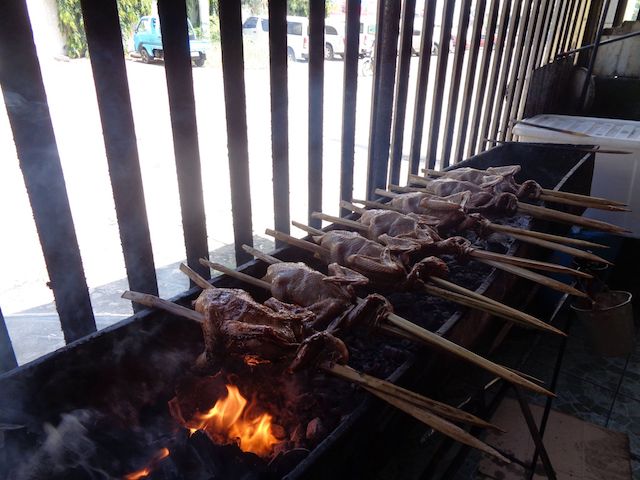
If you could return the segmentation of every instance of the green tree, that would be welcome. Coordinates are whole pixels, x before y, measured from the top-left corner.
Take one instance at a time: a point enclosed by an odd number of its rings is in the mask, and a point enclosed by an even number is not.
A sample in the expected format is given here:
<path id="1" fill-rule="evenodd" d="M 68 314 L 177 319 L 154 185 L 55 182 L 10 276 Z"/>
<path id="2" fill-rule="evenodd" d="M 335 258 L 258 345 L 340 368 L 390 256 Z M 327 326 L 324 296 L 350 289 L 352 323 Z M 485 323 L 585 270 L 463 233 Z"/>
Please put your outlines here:
<path id="1" fill-rule="evenodd" d="M 75 58 L 80 58 L 86 56 L 88 52 L 87 48 L 87 44 L 82 15 L 81 8 L 79 0 L 56 0 L 57 4 L 58 18 L 59 28 L 65 39 L 65 50 L 68 57 Z M 130 36 L 136 23 L 140 16 L 151 14 L 151 0 L 118 0 L 118 11 L 122 36 L 124 42 Z"/>

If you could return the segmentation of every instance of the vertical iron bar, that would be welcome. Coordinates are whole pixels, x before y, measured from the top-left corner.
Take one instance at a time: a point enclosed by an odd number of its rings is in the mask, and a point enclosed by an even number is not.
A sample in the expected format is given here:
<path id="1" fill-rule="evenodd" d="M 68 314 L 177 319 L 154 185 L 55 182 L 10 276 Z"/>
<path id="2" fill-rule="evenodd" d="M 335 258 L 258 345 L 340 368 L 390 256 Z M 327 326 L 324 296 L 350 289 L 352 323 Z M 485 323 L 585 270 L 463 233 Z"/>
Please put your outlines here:
<path id="1" fill-rule="evenodd" d="M 506 94 L 506 89 L 510 71 L 513 67 L 517 67 L 519 60 L 516 55 L 512 55 L 517 33 L 526 30 L 528 20 L 522 12 L 522 0 L 515 0 L 514 7 L 510 20 L 508 29 L 508 34 L 498 85 L 497 93 L 495 97 L 491 114 L 491 120 L 489 123 L 488 137 L 492 139 L 498 137 L 498 129 L 500 125 L 501 114 L 503 110 Z M 486 149 L 486 144 L 483 140 L 480 150 L 483 151 Z M 525 0 L 525 6 L 530 6 L 531 0 Z M 504 135 L 500 135 L 501 140 Z"/>
<path id="2" fill-rule="evenodd" d="M 400 36 L 400 43 L 399 64 L 396 78 L 394 111 L 392 129 L 391 165 L 389 182 L 392 184 L 398 184 L 399 182 L 403 149 L 405 124 L 411 56 L 413 48 L 412 42 L 414 27 L 415 10 L 416 0 L 404 0 L 401 16 L 402 16 Z"/>
<path id="3" fill-rule="evenodd" d="M 498 110 L 496 120 L 501 121 L 497 129 L 497 138 L 500 140 L 505 140 L 509 129 L 509 125 L 512 118 L 511 115 L 513 105 L 518 103 L 519 97 L 518 89 L 522 84 L 522 79 L 527 62 L 527 55 L 531 52 L 530 43 L 534 32 L 539 0 L 526 0 L 522 11 L 519 32 L 519 38 L 516 44 L 515 54 L 511 55 L 513 59 L 506 92 L 504 109 L 502 111 L 502 117 Z"/>
<path id="4" fill-rule="evenodd" d="M 578 6 L 574 23 L 572 27 L 571 32 L 568 39 L 568 45 L 565 50 L 571 50 L 576 48 L 576 39 L 579 33 L 585 9 L 587 5 L 587 1 L 578 1 Z"/>
<path id="5" fill-rule="evenodd" d="M 618 26 L 622 24 L 624 20 L 624 15 L 628 4 L 628 0 L 619 0 L 616 9 L 613 21 L 613 25 L 614 27 Z"/>
<path id="6" fill-rule="evenodd" d="M 606 18 L 610 3 L 610 0 L 605 0 L 603 7 L 599 24 L 591 54 L 584 83 L 582 87 L 579 104 L 581 109 L 584 109 L 584 105 L 588 88 L 599 47 Z"/>
<path id="7" fill-rule="evenodd" d="M 551 54 L 551 49 L 555 32 L 559 18 L 560 9 L 562 4 L 565 0 L 556 0 L 551 11 L 550 19 L 548 27 L 546 31 L 543 44 L 544 46 L 539 64 L 541 65 L 546 64 L 553 60 L 550 56 Z"/>
<path id="8" fill-rule="evenodd" d="M 457 110 L 462 70 L 466 48 L 467 33 L 471 4 L 471 0 L 462 0 L 460 7 L 460 15 L 458 19 L 458 24 L 455 53 L 453 63 L 453 69 L 450 83 L 444 134 L 444 141 L 442 153 L 442 167 L 452 165 L 451 151 L 453 139 L 454 130 L 457 117 Z"/>
<path id="9" fill-rule="evenodd" d="M 373 51 L 371 52 L 373 65 L 373 73 L 371 93 L 368 146 L 367 159 L 367 180 L 366 189 L 368 199 L 369 197 L 369 188 L 374 182 L 375 151 L 376 137 L 378 130 L 378 121 L 380 117 L 377 113 L 379 109 L 378 104 L 382 97 L 378 94 L 380 87 L 380 78 L 382 69 L 380 67 L 380 59 L 384 37 L 383 32 L 385 10 L 384 5 L 385 0 L 377 0 L 376 19 L 376 33 L 373 46 Z"/>
<path id="10" fill-rule="evenodd" d="M 116 0 L 96 2 L 81 0 L 86 35 L 100 115 L 109 170 L 129 286 L 133 290 L 154 294 L 158 292 L 150 237 L 132 112 Z M 134 304 L 134 311 L 140 310 L 144 307 Z"/>
<path id="11" fill-rule="evenodd" d="M 158 13 L 161 26 L 166 79 L 171 121 L 184 236 L 187 262 L 192 269 L 205 278 L 210 278 L 210 269 L 199 263 L 199 258 L 208 257 L 208 246 L 198 137 L 195 102 L 186 5 L 185 1 L 169 0 L 158 0 Z M 190 280 L 191 287 L 196 285 Z"/>
<path id="12" fill-rule="evenodd" d="M 535 45 L 533 42 L 540 37 L 540 32 L 542 30 L 550 0 L 538 0 L 536 21 L 533 34 L 525 46 L 525 51 L 529 52 L 527 62 L 523 63 L 524 68 L 518 78 L 518 83 L 516 87 L 516 92 L 510 115 L 510 118 L 520 119 L 524 106 L 529 84 L 531 74 L 535 67 L 535 62 L 539 45 Z M 509 126 L 508 134 L 506 138 L 509 141 L 513 139 L 512 126 Z"/>
<path id="13" fill-rule="evenodd" d="M 324 73 L 324 31 L 325 1 L 311 1 L 309 12 L 309 63 L 308 67 L 309 77 L 308 140 L 308 211 L 309 215 L 308 224 L 317 228 L 321 227 L 321 220 L 312 218 L 312 212 L 322 210 L 323 136 L 323 95 Z"/>
<path id="14" fill-rule="evenodd" d="M 485 13 L 486 1 L 477 1 L 474 16 L 474 22 L 472 30 L 470 50 L 465 77 L 465 83 L 460 118 L 459 129 L 453 158 L 453 162 L 456 163 L 462 160 L 464 146 L 467 136 L 468 121 L 471 109 L 471 105 L 478 58 Z M 492 0 L 492 4 L 489 11 L 493 11 L 493 5 L 496 0 Z M 484 47 L 486 48 L 488 39 L 485 36 Z"/>
<path id="15" fill-rule="evenodd" d="M 480 90 L 478 95 L 481 99 L 486 96 L 486 100 L 482 117 L 482 122 L 479 131 L 479 138 L 477 138 L 476 151 L 483 151 L 484 140 L 487 136 L 493 111 L 494 100 L 500 98 L 495 95 L 498 79 L 505 43 L 505 39 L 510 22 L 508 22 L 511 2 L 504 1 L 500 15 L 498 37 L 497 35 L 496 45 L 492 62 L 491 72 L 487 88 L 486 90 Z M 517 8 L 514 8 L 514 12 L 518 12 L 522 0 L 515 0 Z M 491 92 L 491 95 L 480 95 L 482 91 Z"/>
<path id="16" fill-rule="evenodd" d="M 433 102 L 432 107 L 430 125 L 426 156 L 427 165 L 429 169 L 434 169 L 436 162 L 437 151 L 439 136 L 444 92 L 447 71 L 453 15 L 455 7 L 455 0 L 444 0 L 444 6 L 443 15 L 441 23 L 441 31 L 439 49 L 438 53 Z"/>
<path id="17" fill-rule="evenodd" d="M 545 60 L 545 53 L 553 17 L 556 11 L 555 5 L 562 0 L 549 0 L 549 6 L 548 4 L 544 24 L 541 33 L 541 35 L 538 39 L 536 47 L 537 48 L 534 67 L 537 68 L 541 66 Z"/>
<path id="18" fill-rule="evenodd" d="M 0 374 L 4 373 L 17 367 L 17 362 L 5 321 L 1 309 L 0 312 Z"/>
<path id="19" fill-rule="evenodd" d="M 344 70 L 343 104 L 342 119 L 341 164 L 340 198 L 351 202 L 353 190 L 356 115 L 359 42 L 360 10 L 361 0 L 347 0 L 346 7 Z M 346 209 L 341 209 L 341 215 L 345 216 L 351 213 Z"/>
<path id="20" fill-rule="evenodd" d="M 575 48 L 577 48 L 581 45 L 583 38 L 588 16 L 589 8 L 590 8 L 591 0 L 587 0 L 584 5 L 579 21 L 579 25 L 576 30 L 573 43 Z M 575 56 L 575 62 L 578 58 L 578 55 Z"/>
<path id="21" fill-rule="evenodd" d="M 274 226 L 277 231 L 289 233 L 290 229 L 289 164 L 288 143 L 288 83 L 287 60 L 287 3 L 273 0 L 268 3 L 269 17 L 269 40 L 271 116 L 272 154 L 274 213 Z M 285 245 L 280 241 L 276 239 L 276 246 L 281 247 Z"/>
<path id="22" fill-rule="evenodd" d="M 0 82 L 18 156 L 50 280 L 65 339 L 68 343 L 95 331 L 96 327 L 70 208 L 63 174 L 48 105 L 25 0 L 16 0 L 4 4 L 0 22 Z"/>
<path id="23" fill-rule="evenodd" d="M 414 109 L 413 126 L 411 138 L 410 157 L 410 174 L 417 174 L 419 169 L 426 103 L 426 98 L 428 86 L 428 81 L 431 58 L 432 45 L 436 4 L 429 0 L 425 0 L 424 14 L 423 19 L 419 61 L 416 92 Z"/>
<path id="24" fill-rule="evenodd" d="M 386 188 L 389 160 L 391 127 L 393 112 L 393 99 L 396 67 L 400 12 L 400 3 L 396 0 L 385 0 L 378 8 L 384 8 L 382 24 L 378 24 L 377 37 L 382 37 L 381 48 L 375 53 L 375 67 L 379 81 L 373 85 L 373 95 L 375 99 L 371 113 L 372 117 L 371 125 L 375 128 L 370 144 L 369 158 L 367 174 L 367 197 L 373 199 L 375 188 Z"/>
<path id="25" fill-rule="evenodd" d="M 574 8 L 577 0 L 569 0 L 565 17 L 565 20 L 556 51 L 556 55 L 561 52 L 565 50 L 565 44 L 572 24 L 574 13 Z"/>
<path id="26" fill-rule="evenodd" d="M 497 24 L 500 2 L 497 0 L 492 0 L 489 12 L 489 18 L 486 33 L 482 59 L 480 67 L 480 73 L 475 91 L 475 99 L 472 119 L 470 125 L 469 139 L 466 152 L 466 157 L 472 156 L 476 151 L 476 146 L 479 129 L 483 103 L 486 96 L 486 88 L 491 58 L 494 50 L 494 40 Z M 506 7 L 504 6 L 509 3 L 504 1 L 503 8 L 503 12 Z"/>
<path id="27" fill-rule="evenodd" d="M 219 10 L 223 76 L 227 129 L 232 211 L 234 229 L 235 255 L 237 265 L 250 261 L 253 257 L 242 249 L 242 244 L 253 245 L 252 228 L 252 214 L 250 192 L 248 146 L 246 112 L 246 101 L 244 72 L 241 3 L 237 0 L 219 0 Z"/>
<path id="28" fill-rule="evenodd" d="M 582 45 L 594 44 L 600 17 L 601 10 L 605 0 L 592 0 L 589 7 L 584 26 Z M 590 50 L 579 52 L 578 59 L 578 65 L 586 67 L 591 54 Z"/>
<path id="29" fill-rule="evenodd" d="M 561 16 L 561 21 L 555 38 L 553 47 L 551 53 L 553 59 L 561 49 L 561 45 L 562 39 L 568 23 L 568 19 L 571 6 L 572 0 L 567 0 L 563 5 Z"/>
<path id="30" fill-rule="evenodd" d="M 569 49 L 569 47 L 573 33 L 573 29 L 575 28 L 580 1 L 578 0 L 572 0 L 571 11 L 569 18 L 568 23 L 565 29 L 563 37 L 561 43 L 557 53 L 560 53 Z"/>
<path id="31" fill-rule="evenodd" d="M 563 0 L 558 13 L 558 18 L 554 27 L 549 50 L 549 62 L 553 62 L 555 58 L 558 47 L 558 42 L 561 34 L 565 19 L 565 12 L 571 0 Z"/>

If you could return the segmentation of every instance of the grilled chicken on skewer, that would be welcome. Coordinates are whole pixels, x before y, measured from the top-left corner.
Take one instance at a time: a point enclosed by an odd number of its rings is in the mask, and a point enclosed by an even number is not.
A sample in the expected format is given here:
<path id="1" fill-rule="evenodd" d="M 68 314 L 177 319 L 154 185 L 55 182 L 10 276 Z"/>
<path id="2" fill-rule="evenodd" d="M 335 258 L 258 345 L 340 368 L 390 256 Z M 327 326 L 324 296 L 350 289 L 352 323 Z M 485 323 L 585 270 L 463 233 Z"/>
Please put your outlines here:
<path id="1" fill-rule="evenodd" d="M 383 380 L 375 378 L 353 369 L 333 362 L 337 356 L 339 361 L 343 344 L 335 343 L 340 341 L 334 337 L 328 336 L 327 332 L 319 332 L 307 338 L 305 343 L 298 349 L 298 354 L 311 354 L 323 357 L 328 356 L 324 349 L 329 351 L 329 361 L 322 362 L 319 366 L 322 370 L 343 379 L 360 385 L 371 393 L 434 429 L 462 443 L 478 449 L 508 463 L 509 461 L 493 448 L 468 433 L 464 430 L 434 413 L 435 409 L 444 405 Z M 126 291 L 122 297 L 151 307 L 162 308 L 172 313 L 198 322 L 203 326 L 207 321 L 207 315 L 172 303 L 151 295 Z M 201 303 L 201 309 L 207 304 L 213 311 L 209 316 L 216 316 L 216 309 L 220 305 L 215 301 L 209 305 L 204 299 Z M 451 411 L 456 410 L 463 416 L 468 414 L 452 407 L 446 406 Z M 308 366 L 308 362 L 298 362 L 299 367 Z M 208 295 L 210 289 L 203 291 L 203 295 Z M 319 342 L 323 348 L 317 349 Z M 427 405 L 434 409 L 429 410 Z M 296 363 L 297 357 L 292 365 Z"/>
<path id="2" fill-rule="evenodd" d="M 419 177 L 423 192 L 424 191 L 438 197 L 447 197 L 458 193 L 469 192 L 470 196 L 467 202 L 466 209 L 471 213 L 492 213 L 510 215 L 520 212 L 525 213 L 537 218 L 580 226 L 612 233 L 627 233 L 626 229 L 609 223 L 538 206 L 520 202 L 515 194 L 508 192 L 495 192 L 483 188 L 471 182 L 449 178 L 442 178 L 434 179 Z"/>
<path id="3" fill-rule="evenodd" d="M 611 264 L 608 261 L 592 253 L 584 251 L 558 243 L 563 242 L 591 248 L 604 246 L 578 239 L 574 239 L 497 224 L 491 222 L 479 214 L 471 214 L 466 212 L 464 207 L 468 194 L 464 193 L 441 199 L 437 199 L 428 193 L 420 192 L 413 192 L 402 194 L 394 194 L 383 191 L 385 195 L 391 199 L 388 203 L 384 203 L 361 200 L 353 200 L 370 208 L 391 210 L 407 214 L 419 214 L 420 222 L 435 229 L 442 235 L 446 236 L 472 231 L 481 237 L 486 237 L 495 232 L 504 233 L 525 242 L 563 252 L 598 263 Z M 341 207 L 361 214 L 365 209 L 357 207 L 351 203 L 342 201 Z"/>
<path id="4" fill-rule="evenodd" d="M 532 180 L 528 180 L 519 185 L 515 179 L 515 175 L 522 169 L 520 165 L 509 165 L 511 166 L 493 167 L 482 170 L 467 167 L 443 171 L 426 170 L 426 173 L 431 176 L 471 182 L 484 188 L 495 191 L 512 193 L 522 200 L 541 200 L 572 205 L 586 206 L 599 209 L 617 211 L 627 211 L 626 204 L 617 201 L 590 196 L 552 190 L 542 188 L 538 183 Z M 410 175 L 408 180 L 418 182 L 425 178 L 415 175 Z"/>
<path id="5" fill-rule="evenodd" d="M 321 245 L 298 239 L 286 234 L 267 229 L 266 234 L 284 242 L 313 253 L 327 263 L 335 262 L 349 267 L 366 276 L 376 289 L 384 291 L 396 291 L 403 289 L 416 289 L 466 306 L 484 311 L 509 321 L 563 335 L 561 331 L 533 317 L 489 299 L 443 279 L 449 271 L 446 263 L 435 257 L 429 257 L 420 261 L 408 272 L 400 261 L 392 255 L 388 248 L 365 238 L 355 232 L 339 231 L 325 232 L 315 231 L 319 234 L 315 238 Z M 431 277 L 439 285 L 443 285 L 446 289 L 428 283 Z"/>
<path id="6" fill-rule="evenodd" d="M 317 212 L 312 213 L 313 218 L 322 219 L 353 228 L 355 223 L 364 228 L 356 228 L 366 237 L 389 247 L 395 254 L 412 259 L 417 259 L 432 255 L 436 256 L 451 255 L 462 261 L 469 258 L 514 264 L 522 267 L 568 274 L 584 278 L 593 278 L 589 274 L 559 265 L 490 252 L 472 247 L 471 242 L 463 237 L 455 236 L 443 240 L 439 234 L 416 214 L 404 214 L 395 211 L 376 209 L 364 211 L 357 222 L 348 221 Z"/>
<path id="7" fill-rule="evenodd" d="M 401 336 L 438 348 L 470 362 L 510 382 L 530 390 L 547 395 L 552 395 L 547 390 L 523 378 L 516 373 L 469 351 L 392 313 L 390 305 L 381 296 L 371 295 L 364 299 L 358 299 L 350 285 L 343 285 L 341 289 L 327 276 L 310 268 L 302 263 L 283 262 L 273 257 L 265 256 L 252 248 L 249 252 L 270 263 L 265 277 L 258 279 L 201 258 L 202 264 L 240 280 L 270 291 L 273 296 L 279 299 L 303 306 L 314 312 L 318 320 L 331 310 L 332 317 L 322 322 L 332 334 L 340 334 L 362 324 L 379 327 L 390 334 L 389 327 L 401 330 Z M 186 273 L 195 281 L 197 274 L 185 266 L 181 266 L 181 270 Z"/>

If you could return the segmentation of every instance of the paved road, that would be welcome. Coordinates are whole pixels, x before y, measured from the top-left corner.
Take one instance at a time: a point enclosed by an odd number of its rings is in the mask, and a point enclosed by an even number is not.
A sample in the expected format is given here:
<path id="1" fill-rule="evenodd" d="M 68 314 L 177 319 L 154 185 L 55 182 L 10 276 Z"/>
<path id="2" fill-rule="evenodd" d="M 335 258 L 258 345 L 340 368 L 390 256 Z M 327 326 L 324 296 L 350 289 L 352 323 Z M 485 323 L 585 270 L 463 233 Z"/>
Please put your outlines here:
<path id="1" fill-rule="evenodd" d="M 126 286 L 121 280 L 126 278 L 89 60 L 67 62 L 50 61 L 42 64 L 49 103 L 86 274 L 96 312 L 102 327 L 129 314 L 129 306 L 118 299 L 113 285 Z M 4 226 L 0 259 L 3 270 L 0 280 L 0 303 L 22 362 L 61 345 L 62 339 L 52 303 L 53 297 L 46 284 L 48 279 L 15 151 L 5 109 L 0 110 L 0 182 L 0 224 Z M 164 69 L 163 64 L 148 65 L 130 59 L 127 66 L 138 145 L 156 267 L 169 266 L 166 282 L 161 274 L 160 294 L 167 297 L 174 295 L 188 286 L 174 275 L 175 264 L 185 257 Z M 219 58 L 213 57 L 207 67 L 193 69 L 206 210 L 209 247 L 213 252 L 233 242 L 229 188 L 222 78 Z M 247 111 L 254 233 L 259 236 L 273 224 L 271 169 L 268 61 L 263 55 L 249 53 L 246 70 Z M 307 99 L 308 65 L 296 62 L 289 69 L 290 160 L 291 177 L 290 186 L 292 218 L 305 221 L 307 208 Z M 343 61 L 329 61 L 325 63 L 324 160 L 324 211 L 338 213 Z M 355 177 L 354 196 L 363 196 L 366 168 L 366 157 L 372 78 L 359 76 Z M 411 123 L 417 59 L 413 59 L 407 126 Z M 45 339 L 34 343 L 33 336 Z"/>

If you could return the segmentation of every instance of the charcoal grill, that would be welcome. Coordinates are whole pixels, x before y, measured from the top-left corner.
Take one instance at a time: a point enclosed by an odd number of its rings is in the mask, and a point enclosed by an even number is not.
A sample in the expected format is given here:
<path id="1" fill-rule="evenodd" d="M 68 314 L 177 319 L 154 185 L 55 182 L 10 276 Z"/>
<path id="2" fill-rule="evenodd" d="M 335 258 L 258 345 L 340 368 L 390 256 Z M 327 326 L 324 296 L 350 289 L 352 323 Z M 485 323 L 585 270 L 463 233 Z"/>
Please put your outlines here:
<path id="1" fill-rule="evenodd" d="M 0 475 L 6 478 L 15 466 L 27 461 L 29 451 L 41 444 L 44 438 L 43 423 L 59 424 L 62 413 L 83 409 L 93 409 L 104 413 L 107 418 L 117 410 L 130 409 L 132 417 L 154 424 L 154 414 L 161 418 L 178 380 L 202 348 L 199 326 L 161 311 L 144 310 L 121 322 L 70 344 L 33 362 L 0 376 L 0 424 L 8 425 L 0 434 L 5 446 L 0 452 Z M 255 478 L 285 475 L 287 479 L 325 478 L 330 474 L 342 477 L 363 478 L 384 464 L 385 455 L 391 455 L 402 437 L 402 427 L 410 421 L 362 394 L 362 402 L 311 452 L 294 452 L 274 470 L 260 469 Z M 594 159 L 593 154 L 570 150 L 511 144 L 498 147 L 458 164 L 477 168 L 518 163 L 522 165 L 521 177 L 534 179 L 544 187 L 589 194 Z M 425 394 L 436 392 L 438 384 L 455 372 L 447 368 L 447 358 L 428 352 L 407 348 L 388 378 Z M 434 326 L 441 335 L 470 348 L 496 331 L 499 322 L 480 312 L 466 310 L 442 319 Z M 519 304 L 525 297 L 517 279 L 500 271 L 493 271 L 477 288 L 478 292 L 501 300 L 508 291 L 511 304 Z M 301 260 L 313 263 L 313 258 L 293 248 L 287 247 L 277 251 L 276 256 L 286 260 Z M 220 277 L 213 282 L 216 286 L 245 288 L 259 299 L 265 295 L 226 277 Z M 238 269 L 255 277 L 264 273 L 265 265 L 253 260 Z M 172 300 L 186 306 L 198 296 L 199 289 L 193 288 Z M 535 256 L 541 253 L 514 242 L 507 253 Z M 163 469 L 161 478 L 187 478 L 175 467 Z M 535 228 L 566 234 L 566 227 L 536 223 Z M 207 456 L 212 462 L 220 456 Z M 10 424 L 24 427 L 9 429 Z"/>

